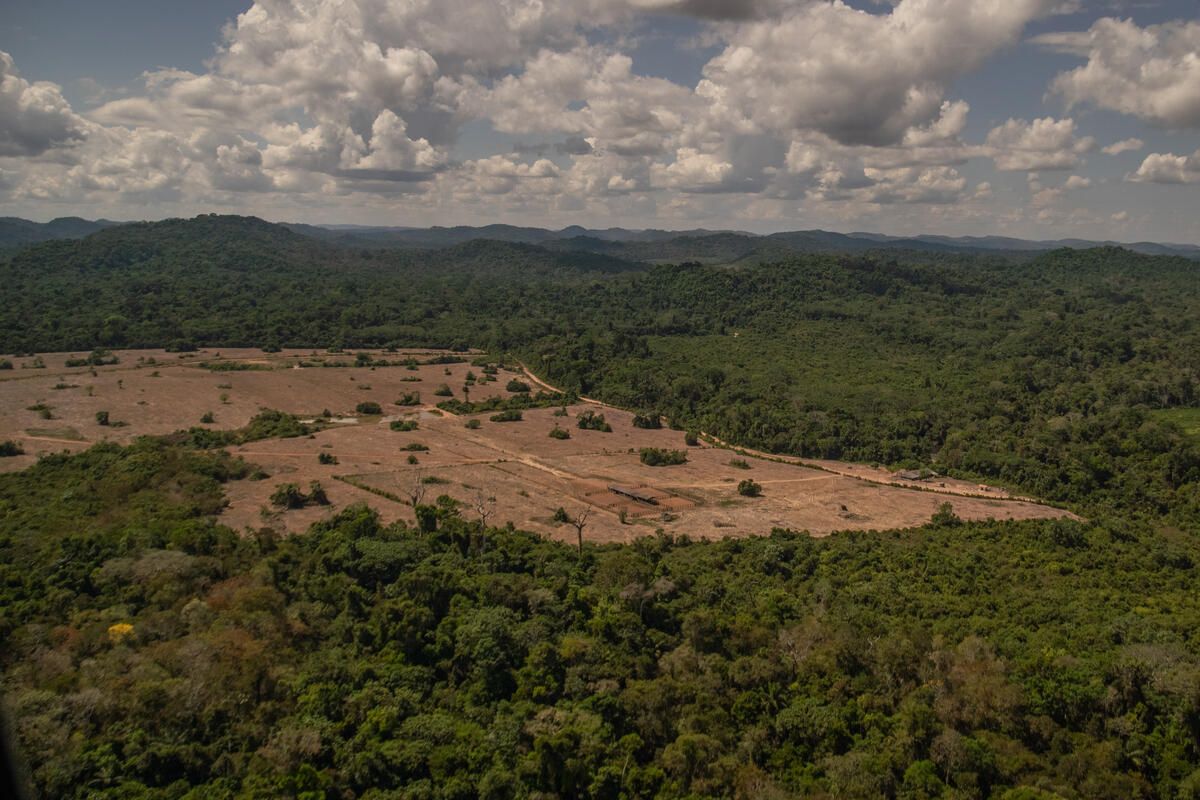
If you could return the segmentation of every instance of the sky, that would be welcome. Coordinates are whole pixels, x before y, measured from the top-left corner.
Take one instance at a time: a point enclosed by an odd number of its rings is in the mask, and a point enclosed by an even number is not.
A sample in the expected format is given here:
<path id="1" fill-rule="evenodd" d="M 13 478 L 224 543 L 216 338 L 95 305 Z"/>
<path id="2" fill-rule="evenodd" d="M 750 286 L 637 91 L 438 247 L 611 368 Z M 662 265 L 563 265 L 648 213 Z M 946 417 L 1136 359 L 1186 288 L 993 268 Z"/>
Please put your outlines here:
<path id="1" fill-rule="evenodd" d="M 544 227 L 712 228 L 767 232 L 799 229 L 1200 243 L 1200 0 L 532 0 L 7 0 L 0 12 L 0 214 L 44 221 L 59 216 L 132 220 L 227 212 L 307 223 L 416 226 L 503 223 Z"/>

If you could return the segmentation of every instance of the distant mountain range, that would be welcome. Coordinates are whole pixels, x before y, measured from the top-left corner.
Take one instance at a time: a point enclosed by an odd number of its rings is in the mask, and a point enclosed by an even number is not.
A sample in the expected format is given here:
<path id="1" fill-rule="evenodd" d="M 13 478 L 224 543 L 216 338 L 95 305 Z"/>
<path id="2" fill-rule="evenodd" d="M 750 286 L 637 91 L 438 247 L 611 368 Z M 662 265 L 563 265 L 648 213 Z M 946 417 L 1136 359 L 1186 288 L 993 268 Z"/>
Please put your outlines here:
<path id="1" fill-rule="evenodd" d="M 390 248 L 435 249 L 481 239 L 538 245 L 553 250 L 575 250 L 602 253 L 634 261 L 662 261 L 693 260 L 715 264 L 769 256 L 783 252 L 841 251 L 852 252 L 885 248 L 938 252 L 984 253 L 993 252 L 1036 254 L 1064 247 L 1080 249 L 1113 245 L 1148 255 L 1174 255 L 1200 260 L 1200 245 L 1144 242 L 1129 243 L 1075 239 L 1029 240 L 996 236 L 985 237 L 922 235 L 903 237 L 865 232 L 839 233 L 820 230 L 795 231 L 761 235 L 744 231 L 699 229 L 675 231 L 657 229 L 631 230 L 622 228 L 590 229 L 572 225 L 560 230 L 503 225 L 439 227 L 424 228 L 340 225 L 320 226 L 283 223 L 293 231 L 339 245 Z"/>
<path id="2" fill-rule="evenodd" d="M 0 217 L 0 249 L 16 247 L 56 239 L 72 239 L 81 238 L 108 227 L 121 224 L 108 220 L 89 221 L 78 217 L 67 217 L 57 218 L 46 223 L 39 223 L 15 217 Z"/>
<path id="3" fill-rule="evenodd" d="M 535 245 L 556 252 L 595 253 L 634 262 L 657 262 L 748 263 L 768 260 L 793 252 L 851 252 L 890 249 L 945 253 L 995 253 L 1030 256 L 1061 247 L 1080 249 L 1114 245 L 1142 254 L 1179 256 L 1200 260 L 1200 246 L 1188 244 L 1100 241 L 1068 239 L 1038 241 L 996 236 L 978 237 L 952 237 L 933 235 L 902 237 L 865 232 L 839 233 L 820 230 L 795 231 L 761 235 L 743 231 L 698 229 L 674 231 L 656 229 L 632 230 L 622 228 L 590 229 L 572 225 L 560 230 L 504 225 L 437 227 L 430 228 L 282 223 L 289 230 L 335 246 L 380 249 L 440 249 L 479 240 Z M 55 239 L 76 239 L 122 223 L 105 220 L 90 221 L 72 216 L 39 223 L 13 217 L 0 218 L 0 250 Z"/>

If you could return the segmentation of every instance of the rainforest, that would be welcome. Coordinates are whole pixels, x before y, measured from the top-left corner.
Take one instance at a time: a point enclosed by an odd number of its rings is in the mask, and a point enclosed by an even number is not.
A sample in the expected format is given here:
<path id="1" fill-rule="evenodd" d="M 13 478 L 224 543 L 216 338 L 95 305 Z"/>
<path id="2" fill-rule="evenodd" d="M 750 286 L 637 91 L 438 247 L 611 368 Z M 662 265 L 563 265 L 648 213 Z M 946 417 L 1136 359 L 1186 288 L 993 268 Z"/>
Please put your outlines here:
<path id="1" fill-rule="evenodd" d="M 557 541 L 477 513 L 433 484 L 405 519 L 387 520 L 370 500 L 331 511 L 300 533 L 222 522 L 231 486 L 263 477 L 253 458 L 232 453 L 233 443 L 324 434 L 285 414 L 263 412 L 252 427 L 134 438 L 49 453 L 0 475 L 0 664 L 6 723 L 20 777 L 41 797 L 292 798 L 1185 798 L 1200 797 L 1200 615 L 1195 566 L 1200 554 L 1200 285 L 1194 260 L 1107 247 L 1028 254 L 870 250 L 706 255 L 703 239 L 670 249 L 671 261 L 479 239 L 433 249 L 367 247 L 309 236 L 249 217 L 206 217 L 107 227 L 82 239 L 49 241 L 0 252 L 0 384 L 33 380 L 48 361 L 82 350 L 80 381 L 126 350 L 305 349 L 327 353 L 433 347 L 451 362 L 520 365 L 563 392 L 487 403 L 453 399 L 447 413 L 521 412 L 587 397 L 687 434 L 765 456 L 858 463 L 999 486 L 1070 513 L 1053 519 L 962 519 L 948 501 L 920 527 L 838 531 L 824 537 L 785 527 L 751 538 L 647 526 L 627 544 Z M 35 445 L 18 437 L 6 444 L 1 467 Z"/>

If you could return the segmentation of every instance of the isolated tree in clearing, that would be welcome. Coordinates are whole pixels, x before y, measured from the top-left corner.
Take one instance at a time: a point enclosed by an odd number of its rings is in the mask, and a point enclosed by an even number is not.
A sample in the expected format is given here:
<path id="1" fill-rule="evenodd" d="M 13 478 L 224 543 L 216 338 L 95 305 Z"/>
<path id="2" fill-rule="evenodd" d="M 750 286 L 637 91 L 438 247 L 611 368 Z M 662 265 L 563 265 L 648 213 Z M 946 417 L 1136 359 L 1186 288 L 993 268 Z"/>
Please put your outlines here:
<path id="1" fill-rule="evenodd" d="M 591 514 L 591 508 L 583 507 L 573 517 L 569 519 L 569 523 L 576 528 L 579 554 L 582 555 L 582 544 L 583 546 L 582 532 Z"/>
<path id="2" fill-rule="evenodd" d="M 748 497 L 757 497 L 761 495 L 762 491 L 762 486 L 751 478 L 740 481 L 737 487 L 737 494 Z"/>

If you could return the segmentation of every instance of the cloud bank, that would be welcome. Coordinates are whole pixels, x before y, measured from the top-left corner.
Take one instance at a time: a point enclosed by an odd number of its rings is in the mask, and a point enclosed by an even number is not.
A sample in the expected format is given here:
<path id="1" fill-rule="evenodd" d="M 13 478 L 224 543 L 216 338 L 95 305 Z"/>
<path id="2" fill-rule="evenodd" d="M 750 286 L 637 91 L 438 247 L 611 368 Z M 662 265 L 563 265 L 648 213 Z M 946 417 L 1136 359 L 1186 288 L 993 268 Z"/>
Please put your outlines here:
<path id="1" fill-rule="evenodd" d="M 56 85 L 24 79 L 7 53 L 0 55 L 0 200 L 10 207 L 33 202 L 120 207 L 292 208 L 298 218 L 319 207 L 353 208 L 399 223 L 509 215 L 531 218 L 775 219 L 921 219 L 936 226 L 938 220 L 998 219 L 998 198 L 1021 191 L 1014 214 L 1031 217 L 1051 204 L 1045 190 L 1005 183 L 1003 173 L 1083 169 L 1098 145 L 1071 116 L 1017 113 L 970 142 L 971 105 L 955 87 L 1015 46 L 1032 22 L 1052 18 L 1062 5 L 1050 0 L 903 0 L 878 4 L 799 0 L 410 0 L 258 0 L 227 26 L 206 71 L 148 70 L 135 91 L 82 113 L 71 108 Z M 1088 30 L 1037 36 L 1033 43 L 1084 59 L 1084 65 L 1048 79 L 1047 94 L 1066 106 L 1111 109 L 1172 129 L 1200 126 L 1200 23 L 1182 22 L 1140 28 L 1129 20 L 1097 19 Z M 683 20 L 703 33 L 687 45 L 702 54 L 694 82 L 669 79 L 638 68 L 639 38 L 666 20 Z M 1131 183 L 1195 182 L 1196 157 L 1154 153 L 1125 178 Z M 1131 137 L 1102 148 L 1110 156 L 1143 148 L 1143 140 Z"/>

